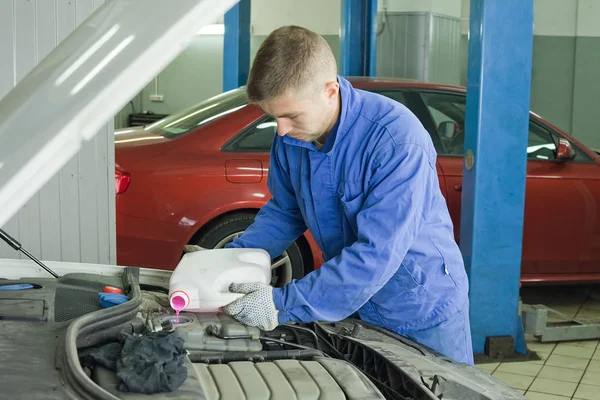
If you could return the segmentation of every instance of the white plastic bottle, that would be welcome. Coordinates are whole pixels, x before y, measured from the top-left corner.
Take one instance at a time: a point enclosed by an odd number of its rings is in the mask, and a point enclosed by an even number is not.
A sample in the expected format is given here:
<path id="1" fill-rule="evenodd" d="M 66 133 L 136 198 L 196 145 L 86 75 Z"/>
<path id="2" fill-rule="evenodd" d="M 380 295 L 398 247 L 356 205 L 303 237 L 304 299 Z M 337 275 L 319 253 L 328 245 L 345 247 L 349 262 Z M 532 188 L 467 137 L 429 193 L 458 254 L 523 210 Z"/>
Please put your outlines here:
<path id="1" fill-rule="evenodd" d="M 259 249 L 219 249 L 198 251 L 185 254 L 170 277 L 169 296 L 171 307 L 177 311 L 183 310 L 197 312 L 216 312 L 222 307 L 243 296 L 242 294 L 230 293 L 228 289 L 231 283 L 248 283 L 257 282 L 269 284 L 271 279 L 271 260 L 269 255 L 266 251 Z"/>

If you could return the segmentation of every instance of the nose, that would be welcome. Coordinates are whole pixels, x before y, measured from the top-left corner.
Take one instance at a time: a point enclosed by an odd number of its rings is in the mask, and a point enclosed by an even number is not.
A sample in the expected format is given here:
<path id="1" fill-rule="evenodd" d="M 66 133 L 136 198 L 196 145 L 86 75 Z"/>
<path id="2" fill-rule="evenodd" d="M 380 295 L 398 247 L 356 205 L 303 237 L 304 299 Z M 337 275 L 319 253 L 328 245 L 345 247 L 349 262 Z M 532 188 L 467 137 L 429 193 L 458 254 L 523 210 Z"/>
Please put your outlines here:
<path id="1" fill-rule="evenodd" d="M 290 122 L 283 120 L 277 120 L 277 129 L 278 135 L 283 137 L 284 136 L 288 134 L 292 129 L 292 125 Z"/>

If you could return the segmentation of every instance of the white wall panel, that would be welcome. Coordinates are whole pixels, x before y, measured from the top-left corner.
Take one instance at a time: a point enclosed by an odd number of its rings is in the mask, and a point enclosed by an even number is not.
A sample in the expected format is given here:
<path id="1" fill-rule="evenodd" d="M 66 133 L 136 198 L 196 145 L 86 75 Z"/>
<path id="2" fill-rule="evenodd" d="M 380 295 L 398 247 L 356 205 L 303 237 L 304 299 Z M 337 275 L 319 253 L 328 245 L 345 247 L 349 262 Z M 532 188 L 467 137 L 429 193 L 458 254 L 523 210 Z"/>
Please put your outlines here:
<path id="1" fill-rule="evenodd" d="M 470 0 L 461 0 L 461 8 L 460 29 L 461 35 L 468 35 L 469 27 L 470 4 Z"/>
<path id="2" fill-rule="evenodd" d="M 571 0 L 536 0 L 534 6 L 534 34 L 546 36 L 575 36 L 577 29 L 577 1 Z"/>
<path id="3" fill-rule="evenodd" d="M 0 1 L 0 87 L 0 100 L 14 85 L 14 48 L 13 44 L 14 30 L 14 5 L 12 1 Z"/>
<path id="4" fill-rule="evenodd" d="M 576 36 L 585 37 L 600 37 L 600 0 L 535 0 L 534 7 L 534 34 L 541 36 L 549 36 L 572 37 Z M 462 10 L 461 33 L 467 35 L 470 6 L 470 0 L 462 0 Z"/>
<path id="5" fill-rule="evenodd" d="M 401 12 L 405 13 L 414 12 L 429 12 L 459 18 L 461 17 L 461 0 L 421 0 L 417 1 L 411 0 L 383 0 L 378 2 L 378 9 L 382 11 L 384 6 L 388 12 Z"/>
<path id="6" fill-rule="evenodd" d="M 430 12 L 432 7 L 432 0 L 422 0 L 418 1 L 410 0 L 384 0 L 383 3 L 386 7 L 388 12 L 401 12 L 405 13 L 414 12 Z"/>
<path id="7" fill-rule="evenodd" d="M 14 69 L 15 81 L 19 81 L 25 76 L 34 68 L 36 63 L 35 58 L 36 51 L 35 32 L 35 3 L 28 1 L 16 1 L 14 4 L 14 16 L 13 35 L 15 62 Z M 39 224 L 39 199 L 36 195 L 23 208 L 16 218 L 19 228 L 19 234 L 22 239 L 22 244 L 35 254 L 39 254 L 41 245 L 39 241 Z"/>
<path id="8" fill-rule="evenodd" d="M 460 84 L 459 19 L 425 12 L 388 12 L 386 27 L 378 38 L 377 57 L 377 77 L 390 77 L 405 78 L 445 84 Z"/>
<path id="9" fill-rule="evenodd" d="M 462 5 L 461 0 L 433 0 L 431 7 L 431 12 L 442 15 L 457 18 L 461 18 Z"/>
<path id="10" fill-rule="evenodd" d="M 95 263 L 116 263 L 116 253 L 113 122 L 111 121 L 89 142 L 84 143 L 81 151 L 22 208 L 19 213 L 2 228 L 15 237 L 33 254 L 45 260 L 79 261 Z M 0 99 L 77 26 L 83 22 L 95 9 L 103 4 L 105 0 L 1 0 L 0 8 Z M 21 256 L 4 243 L 0 243 L 0 258 L 16 258 Z M 15 132 L 25 137 L 28 132 Z"/>
<path id="11" fill-rule="evenodd" d="M 577 30 L 577 35 L 584 37 L 600 37 L 600 0 L 578 0 L 578 8 L 577 15 L 578 19 Z"/>
<path id="12" fill-rule="evenodd" d="M 306 0 L 302 1 L 292 0 L 252 0 L 251 13 L 251 23 L 253 31 L 252 35 L 267 35 L 277 28 L 286 25 L 299 25 L 323 35 L 336 35 L 339 33 L 341 17 L 341 0 Z"/>

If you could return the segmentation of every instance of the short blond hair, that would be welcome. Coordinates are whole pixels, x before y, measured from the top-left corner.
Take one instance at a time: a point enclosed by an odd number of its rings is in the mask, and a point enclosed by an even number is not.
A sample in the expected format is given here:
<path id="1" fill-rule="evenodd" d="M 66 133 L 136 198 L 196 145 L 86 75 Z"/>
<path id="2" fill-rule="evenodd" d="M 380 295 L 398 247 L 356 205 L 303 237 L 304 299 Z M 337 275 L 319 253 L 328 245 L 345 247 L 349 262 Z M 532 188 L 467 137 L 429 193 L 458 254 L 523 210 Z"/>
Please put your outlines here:
<path id="1" fill-rule="evenodd" d="M 247 88 L 248 97 L 251 102 L 255 103 L 274 98 L 291 90 L 306 90 L 312 85 L 324 83 L 328 80 L 335 80 L 337 76 L 337 64 L 331 48 L 321 36 L 307 29 L 297 26 L 284 26 L 273 31 L 265 40 L 260 47 L 253 62 L 248 81 Z"/>

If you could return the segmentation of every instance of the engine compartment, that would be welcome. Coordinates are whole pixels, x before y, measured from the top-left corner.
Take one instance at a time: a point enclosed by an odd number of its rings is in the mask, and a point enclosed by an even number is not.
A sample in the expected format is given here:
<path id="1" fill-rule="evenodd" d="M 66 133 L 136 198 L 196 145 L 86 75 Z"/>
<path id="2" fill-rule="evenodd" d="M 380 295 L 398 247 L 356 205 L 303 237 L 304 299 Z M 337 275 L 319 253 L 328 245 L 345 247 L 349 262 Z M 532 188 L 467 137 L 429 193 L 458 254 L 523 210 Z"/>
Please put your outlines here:
<path id="1" fill-rule="evenodd" d="M 66 399 L 108 399 L 166 398 L 207 399 L 247 398 L 420 399 L 524 399 L 522 395 L 479 369 L 451 361 L 404 337 L 356 319 L 299 325 L 291 323 L 267 332 L 244 326 L 226 315 L 215 313 L 206 314 L 184 313 L 179 324 L 173 324 L 174 314 L 167 301 L 168 274 L 151 270 L 91 265 L 71 267 L 55 262 L 54 268 L 64 268 L 59 279 L 34 275 L 28 278 L 15 276 L 15 268 L 28 267 L 28 262 L 4 260 L 0 264 L 14 278 L 0 280 L 0 286 L 28 285 L 27 290 L 0 290 L 0 348 L 6 360 L 0 364 L 0 380 L 4 396 L 16 399 L 44 398 L 53 400 Z M 119 377 L 111 370 L 99 366 L 87 367 L 81 358 L 95 349 L 117 342 L 123 335 L 142 339 L 154 335 L 163 335 L 184 337 L 183 360 L 188 377 L 176 391 L 148 395 L 119 391 Z M 104 308 L 98 304 L 98 294 L 106 285 L 120 288 L 130 300 L 112 307 Z"/>
<path id="2" fill-rule="evenodd" d="M 125 399 L 154 398 L 217 399 L 223 400 L 264 399 L 385 399 L 378 389 L 361 373 L 345 361 L 322 357 L 312 357 L 308 359 L 278 359 L 271 361 L 236 361 L 217 363 L 192 362 L 188 359 L 185 364 L 188 374 L 186 381 L 174 392 L 149 395 L 123 392 L 119 390 L 119 381 L 117 375 L 113 372 L 101 367 L 94 368 L 91 377 L 96 384 L 118 398 Z"/>
<path id="3" fill-rule="evenodd" d="M 141 291 L 142 300 L 134 326 L 138 327 L 135 333 L 140 335 L 164 331 L 183 339 L 187 355 L 184 364 L 187 370 L 187 379 L 174 393 L 158 393 L 151 395 L 123 392 L 119 389 L 119 379 L 115 372 L 101 366 L 95 366 L 86 372 L 93 382 L 116 397 L 123 399 L 179 397 L 177 398 L 234 400 L 241 399 L 366 399 L 384 399 L 383 395 L 363 373 L 347 361 L 333 358 L 321 351 L 316 334 L 306 327 L 287 325 L 270 332 L 261 332 L 258 328 L 245 326 L 226 314 L 220 313 L 198 313 L 184 312 L 179 315 L 179 322 L 168 305 L 168 299 L 165 293 L 153 291 Z M 90 346 L 79 349 L 80 355 L 90 351 Z"/>

